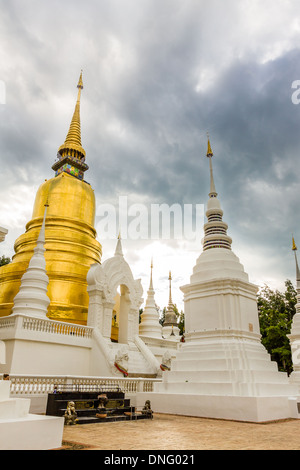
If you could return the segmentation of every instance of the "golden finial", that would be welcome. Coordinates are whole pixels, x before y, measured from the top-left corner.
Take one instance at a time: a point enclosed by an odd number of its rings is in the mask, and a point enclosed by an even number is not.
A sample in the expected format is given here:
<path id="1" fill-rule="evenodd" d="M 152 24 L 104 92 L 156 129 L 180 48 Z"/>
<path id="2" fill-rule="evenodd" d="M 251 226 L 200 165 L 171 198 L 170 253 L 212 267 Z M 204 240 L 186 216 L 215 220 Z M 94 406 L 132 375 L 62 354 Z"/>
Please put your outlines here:
<path id="1" fill-rule="evenodd" d="M 81 142 L 81 136 L 80 113 L 80 104 L 81 90 L 83 89 L 82 72 L 81 72 L 77 86 L 78 90 L 77 101 L 67 136 L 63 145 L 60 146 L 58 153 L 63 157 L 67 155 L 71 155 L 79 159 L 85 158 L 85 151 L 82 147 Z"/>
<path id="2" fill-rule="evenodd" d="M 83 89 L 83 85 L 82 74 L 83 71 L 81 69 L 81 72 L 78 83 L 77 88 L 79 88 Z"/>
<path id="3" fill-rule="evenodd" d="M 213 153 L 211 147 L 209 136 L 208 131 L 207 133 L 208 144 L 207 151 L 207 157 L 209 157 L 213 156 Z"/>
<path id="4" fill-rule="evenodd" d="M 294 237 L 292 237 L 293 247 L 292 245 L 292 250 L 295 251 L 297 250 L 297 247 L 294 240 Z"/>

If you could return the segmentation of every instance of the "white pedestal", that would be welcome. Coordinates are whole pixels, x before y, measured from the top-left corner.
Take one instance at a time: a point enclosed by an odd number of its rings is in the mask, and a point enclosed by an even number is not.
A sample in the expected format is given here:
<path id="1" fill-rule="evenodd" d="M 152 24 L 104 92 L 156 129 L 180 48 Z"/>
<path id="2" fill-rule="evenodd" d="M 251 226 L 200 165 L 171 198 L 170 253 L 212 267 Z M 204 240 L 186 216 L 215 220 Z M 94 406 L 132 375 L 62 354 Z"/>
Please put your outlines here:
<path id="1" fill-rule="evenodd" d="M 0 381 L 0 450 L 48 450 L 57 448 L 61 446 L 63 433 L 64 421 L 64 417 L 57 417 L 29 414 L 30 403 L 30 399 L 22 399 L 10 398 L 10 381 Z"/>
<path id="2" fill-rule="evenodd" d="M 64 422 L 64 418 L 29 414 L 26 417 L 13 419 L 0 419 L 0 433 L 1 437 L 0 442 L 0 450 L 49 450 L 61 447 Z"/>
<path id="3" fill-rule="evenodd" d="M 136 401 L 138 407 L 142 407 L 148 398 L 151 403 L 151 407 L 154 412 L 161 413 L 208 418 L 234 420 L 246 422 L 253 422 L 257 423 L 289 418 L 296 417 L 297 412 L 296 401 L 285 396 L 267 397 L 252 397 L 230 396 L 205 395 L 191 394 L 160 393 L 142 393 L 138 393 Z"/>

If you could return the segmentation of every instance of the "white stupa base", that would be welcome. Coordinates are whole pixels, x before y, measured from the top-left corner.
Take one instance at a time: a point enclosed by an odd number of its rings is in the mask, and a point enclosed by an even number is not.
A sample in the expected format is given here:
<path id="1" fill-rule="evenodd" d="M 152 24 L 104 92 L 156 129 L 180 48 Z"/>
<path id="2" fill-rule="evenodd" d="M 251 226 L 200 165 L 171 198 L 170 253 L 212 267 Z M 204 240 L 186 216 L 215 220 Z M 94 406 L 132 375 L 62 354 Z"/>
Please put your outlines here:
<path id="1" fill-rule="evenodd" d="M 61 447 L 62 441 L 64 422 L 64 417 L 57 417 L 29 414 L 30 403 L 30 399 L 10 398 L 10 381 L 0 381 L 0 450 L 49 450 Z"/>
<path id="2" fill-rule="evenodd" d="M 298 387 L 298 392 L 299 400 L 300 402 L 300 371 L 298 370 L 294 370 L 291 374 L 289 378 L 290 385 L 291 384 L 295 386 Z"/>
<path id="3" fill-rule="evenodd" d="M 62 444 L 62 439 L 64 422 L 64 418 L 58 417 L 28 414 L 27 416 L 20 418 L 4 419 L 0 419 L 0 433 L 1 437 L 0 442 L 0 450 L 48 450 L 60 448 Z"/>
<path id="4" fill-rule="evenodd" d="M 137 407 L 143 405 L 146 399 L 150 399 L 153 412 L 211 418 L 255 422 L 261 422 L 300 417 L 297 408 L 297 400 L 298 390 L 297 386 L 290 384 L 287 374 L 278 371 L 277 364 L 271 360 L 268 353 L 258 339 L 258 335 L 250 332 L 216 331 L 197 333 L 198 341 L 192 335 L 194 339 L 183 344 L 177 352 L 176 358 L 172 363 L 170 371 L 163 371 L 162 382 L 154 384 L 154 392 L 150 394 L 138 394 L 138 400 Z"/>
<path id="5" fill-rule="evenodd" d="M 265 397 L 222 396 L 167 393 L 144 393 L 137 394 L 137 407 L 142 407 L 146 400 L 150 400 L 153 412 L 160 413 L 207 418 L 231 420 L 260 423 L 277 420 L 299 417 L 296 398 L 283 396 Z"/>

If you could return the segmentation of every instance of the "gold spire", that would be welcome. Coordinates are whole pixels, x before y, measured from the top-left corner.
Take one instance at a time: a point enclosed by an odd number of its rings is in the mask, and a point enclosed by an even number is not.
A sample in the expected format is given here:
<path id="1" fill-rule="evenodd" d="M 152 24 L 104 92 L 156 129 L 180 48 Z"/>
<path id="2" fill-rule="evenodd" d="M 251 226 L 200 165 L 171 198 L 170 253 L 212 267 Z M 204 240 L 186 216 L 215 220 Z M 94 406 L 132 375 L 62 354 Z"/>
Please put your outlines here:
<path id="1" fill-rule="evenodd" d="M 80 104 L 81 90 L 83 89 L 82 70 L 81 72 L 77 86 L 78 90 L 77 101 L 67 136 L 63 145 L 60 146 L 58 153 L 63 157 L 69 155 L 81 159 L 85 159 L 85 151 L 82 147 L 81 142 L 81 137 L 80 114 Z"/>
<path id="2" fill-rule="evenodd" d="M 207 157 L 209 157 L 213 156 L 213 152 L 212 151 L 210 142 L 208 132 L 207 134 L 208 142 L 207 153 Z"/>
<path id="3" fill-rule="evenodd" d="M 297 250 L 297 247 L 294 240 L 294 237 L 292 237 L 293 247 L 292 245 L 292 250 L 295 251 Z"/>

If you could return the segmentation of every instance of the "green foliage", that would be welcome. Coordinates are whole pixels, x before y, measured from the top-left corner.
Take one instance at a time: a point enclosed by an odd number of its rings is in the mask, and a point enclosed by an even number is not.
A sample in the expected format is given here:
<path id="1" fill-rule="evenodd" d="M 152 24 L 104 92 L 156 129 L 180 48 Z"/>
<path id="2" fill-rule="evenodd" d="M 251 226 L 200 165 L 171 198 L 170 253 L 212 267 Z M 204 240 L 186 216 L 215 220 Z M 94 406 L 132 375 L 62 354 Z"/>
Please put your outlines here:
<path id="1" fill-rule="evenodd" d="M 183 335 L 184 331 L 184 311 L 183 313 L 182 309 L 180 313 L 179 311 L 176 304 L 174 304 L 174 311 L 176 315 L 177 319 L 177 325 L 180 331 L 179 335 Z"/>
<path id="2" fill-rule="evenodd" d="M 12 260 L 8 257 L 5 257 L 5 255 L 2 255 L 0 258 L 0 266 L 2 266 L 10 263 L 11 261 Z"/>
<path id="3" fill-rule="evenodd" d="M 164 324 L 166 311 L 166 307 L 164 307 L 161 313 L 161 315 L 159 319 L 159 323 L 162 325 Z"/>
<path id="4" fill-rule="evenodd" d="M 141 316 L 143 313 L 143 308 L 140 308 L 139 311 L 139 325 L 141 322 Z"/>
<path id="5" fill-rule="evenodd" d="M 276 361 L 280 371 L 286 371 L 289 375 L 292 371 L 292 365 L 291 350 L 289 340 L 287 336 L 290 332 L 293 317 L 295 313 L 296 297 L 296 291 L 289 279 L 285 283 L 286 291 L 283 293 L 277 290 L 273 291 L 268 286 L 264 286 L 260 291 L 258 295 L 258 308 L 260 327 L 262 338 L 262 343 L 270 354 L 272 359 Z"/>

